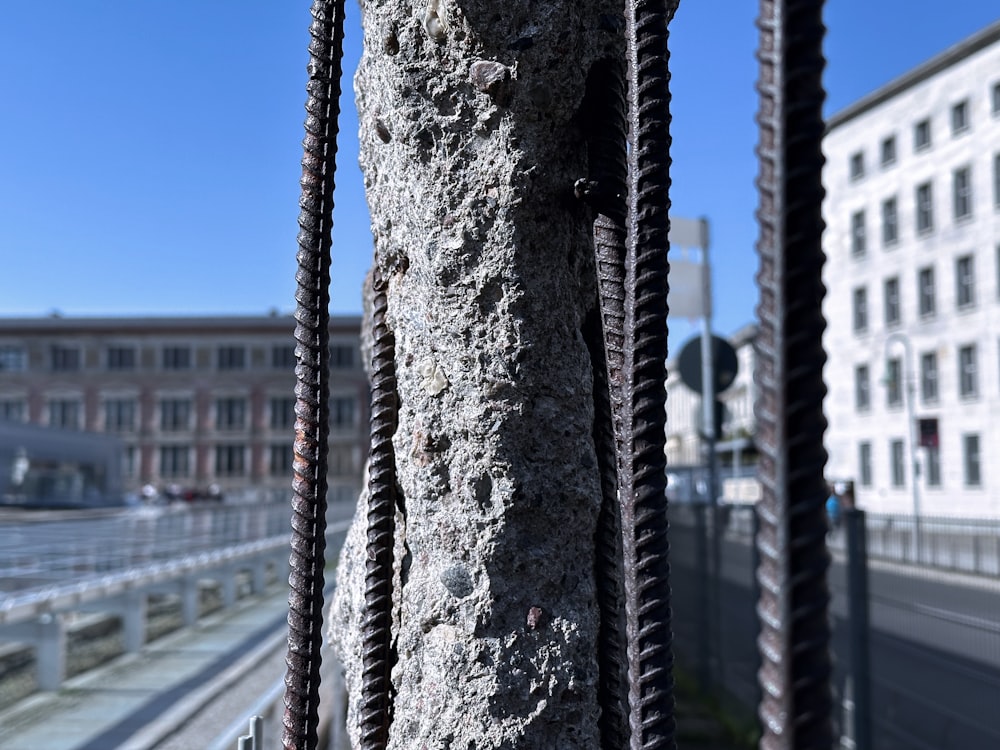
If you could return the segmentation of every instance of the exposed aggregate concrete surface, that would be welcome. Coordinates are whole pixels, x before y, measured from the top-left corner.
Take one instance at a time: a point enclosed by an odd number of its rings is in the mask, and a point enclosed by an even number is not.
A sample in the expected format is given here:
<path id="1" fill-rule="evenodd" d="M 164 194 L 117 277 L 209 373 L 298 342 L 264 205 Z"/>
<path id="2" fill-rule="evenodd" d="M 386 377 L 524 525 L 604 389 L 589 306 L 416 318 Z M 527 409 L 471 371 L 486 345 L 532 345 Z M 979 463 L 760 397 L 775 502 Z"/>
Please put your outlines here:
<path id="1" fill-rule="evenodd" d="M 362 3 L 365 48 L 355 83 L 360 116 L 361 161 L 373 227 L 376 260 L 389 282 L 389 323 L 395 334 L 400 411 L 394 443 L 403 506 L 397 517 L 394 710 L 389 749 L 584 749 L 598 747 L 594 536 L 600 493 L 592 436 L 592 369 L 580 328 L 595 303 L 590 210 L 573 198 L 573 183 L 587 173 L 580 110 L 588 70 L 618 40 L 614 5 L 600 1 L 370 0 Z M 330 637 L 345 666 L 349 700 L 348 728 L 356 733 L 361 669 L 359 621 L 363 598 L 365 497 L 340 562 Z"/>

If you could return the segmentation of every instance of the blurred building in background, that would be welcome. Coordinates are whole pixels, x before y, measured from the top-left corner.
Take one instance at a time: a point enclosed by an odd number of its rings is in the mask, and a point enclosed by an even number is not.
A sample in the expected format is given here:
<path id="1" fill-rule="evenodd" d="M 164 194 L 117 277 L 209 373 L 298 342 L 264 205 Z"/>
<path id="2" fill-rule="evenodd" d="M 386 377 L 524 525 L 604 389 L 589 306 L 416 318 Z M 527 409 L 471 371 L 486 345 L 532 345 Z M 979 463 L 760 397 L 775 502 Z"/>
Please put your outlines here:
<path id="1" fill-rule="evenodd" d="M 1000 512 L 1000 468 L 986 460 L 1000 449 L 1000 337 L 1000 21 L 951 48 L 831 117 L 824 143 L 826 199 L 825 204 L 826 352 L 828 477 L 854 481 L 858 504 L 873 511 L 912 512 L 915 506 L 928 515 L 999 516 Z"/>
<path id="2" fill-rule="evenodd" d="M 251 500 L 287 496 L 291 489 L 295 393 L 294 320 L 289 316 L 270 315 L 256 317 L 0 318 L 0 420 L 117 435 L 122 440 L 124 489 L 136 494 L 154 489 L 160 494 Z M 330 399 L 329 500 L 351 502 L 357 499 L 368 438 L 368 386 L 360 355 L 360 317 L 332 317 L 330 325 Z"/>

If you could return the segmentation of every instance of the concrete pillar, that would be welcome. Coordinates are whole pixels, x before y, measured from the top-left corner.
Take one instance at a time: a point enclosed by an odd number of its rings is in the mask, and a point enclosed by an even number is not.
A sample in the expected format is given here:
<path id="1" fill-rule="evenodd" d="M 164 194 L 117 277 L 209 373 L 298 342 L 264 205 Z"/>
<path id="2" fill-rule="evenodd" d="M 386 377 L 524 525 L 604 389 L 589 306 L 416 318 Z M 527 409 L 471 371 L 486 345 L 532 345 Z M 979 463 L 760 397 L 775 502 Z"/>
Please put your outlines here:
<path id="1" fill-rule="evenodd" d="M 197 577 L 193 575 L 189 575 L 184 578 L 181 587 L 181 597 L 182 619 L 185 627 L 189 627 L 193 625 L 197 622 L 199 613 L 199 582 Z"/>
<path id="2" fill-rule="evenodd" d="M 66 635 L 63 615 L 59 613 L 46 613 L 37 620 L 35 637 L 37 680 L 40 690 L 54 691 L 60 688 L 66 676 Z"/>
<path id="3" fill-rule="evenodd" d="M 233 606 L 236 601 L 236 576 L 238 571 L 233 568 L 226 568 L 219 571 L 221 577 L 220 581 L 223 607 L 228 608 Z"/>
<path id="4" fill-rule="evenodd" d="M 143 590 L 135 590 L 127 593 L 122 597 L 120 614 L 122 623 L 124 638 L 124 646 L 127 653 L 136 653 L 141 649 L 145 642 L 148 602 L 147 592 Z"/>

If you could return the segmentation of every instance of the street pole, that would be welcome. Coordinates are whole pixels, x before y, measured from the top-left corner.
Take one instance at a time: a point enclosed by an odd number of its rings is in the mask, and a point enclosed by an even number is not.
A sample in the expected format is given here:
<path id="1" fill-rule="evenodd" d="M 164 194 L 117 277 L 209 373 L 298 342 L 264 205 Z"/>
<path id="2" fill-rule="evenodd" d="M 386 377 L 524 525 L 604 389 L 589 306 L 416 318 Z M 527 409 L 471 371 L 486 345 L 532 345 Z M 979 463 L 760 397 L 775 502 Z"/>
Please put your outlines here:
<path id="1" fill-rule="evenodd" d="M 718 501 L 716 469 L 716 455 L 715 444 L 718 437 L 715 433 L 714 406 L 715 401 L 714 348 L 712 340 L 712 317 L 711 272 L 709 261 L 708 236 L 708 220 L 703 218 L 699 220 L 702 261 L 702 303 L 703 307 L 701 345 L 702 379 L 702 420 L 706 452 L 707 482 L 707 490 L 709 501 L 714 507 Z"/>
<path id="2" fill-rule="evenodd" d="M 714 408 L 716 395 L 715 382 L 714 344 L 712 337 L 712 311 L 711 270 L 709 260 L 708 220 L 702 217 L 699 221 L 699 233 L 702 267 L 702 325 L 701 342 L 702 384 L 702 417 L 705 452 L 707 496 L 712 522 L 712 609 L 714 629 L 713 636 L 717 685 L 722 683 L 724 666 L 722 654 L 721 596 L 721 547 L 723 531 L 721 525 L 723 516 L 719 502 L 716 450 L 716 441 Z"/>
<path id="3" fill-rule="evenodd" d="M 915 383 L 916 377 L 912 364 L 911 349 L 908 337 L 899 331 L 888 335 L 885 344 L 886 361 L 888 358 L 888 350 L 891 345 L 898 343 L 903 346 L 903 378 L 905 382 L 905 412 L 908 425 L 908 434 L 911 474 L 913 517 L 913 535 L 914 559 L 918 563 L 922 560 L 921 502 L 919 482 L 920 476 L 920 469 L 915 415 L 916 405 Z"/>

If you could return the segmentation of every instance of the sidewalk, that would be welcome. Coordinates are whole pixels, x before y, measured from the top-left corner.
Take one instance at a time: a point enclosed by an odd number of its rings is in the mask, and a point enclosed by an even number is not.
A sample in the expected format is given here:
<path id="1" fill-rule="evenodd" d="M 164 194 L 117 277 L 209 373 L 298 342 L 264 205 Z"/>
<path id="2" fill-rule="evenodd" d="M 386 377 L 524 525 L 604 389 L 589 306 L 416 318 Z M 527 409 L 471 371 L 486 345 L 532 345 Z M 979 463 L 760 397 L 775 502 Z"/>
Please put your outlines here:
<path id="1" fill-rule="evenodd" d="M 188 719 L 225 694 L 227 711 L 212 710 L 202 741 L 193 748 L 207 745 L 215 735 L 251 706 L 264 690 L 283 675 L 286 643 L 287 587 L 274 585 L 267 596 L 242 599 L 234 608 L 202 619 L 197 625 L 154 641 L 137 654 L 121 657 L 109 665 L 68 680 L 61 691 L 35 695 L 0 713 L 0 750 L 150 750 L 184 727 Z M 255 672 L 274 671 L 251 681 L 243 681 L 249 670 Z"/>
<path id="2" fill-rule="evenodd" d="M 274 585 L 266 596 L 243 599 L 233 608 L 202 619 L 197 626 L 166 636 L 149 644 L 138 654 L 121 657 L 109 665 L 68 680 L 59 692 L 37 694 L 0 713 L 0 750 L 197 750 L 205 747 L 235 721 L 246 721 L 263 694 L 282 678 L 285 671 L 287 588 Z M 742 750 L 722 721 L 681 680 L 677 690 L 677 734 L 679 750 Z M 276 737 L 264 740 L 269 747 Z"/>

